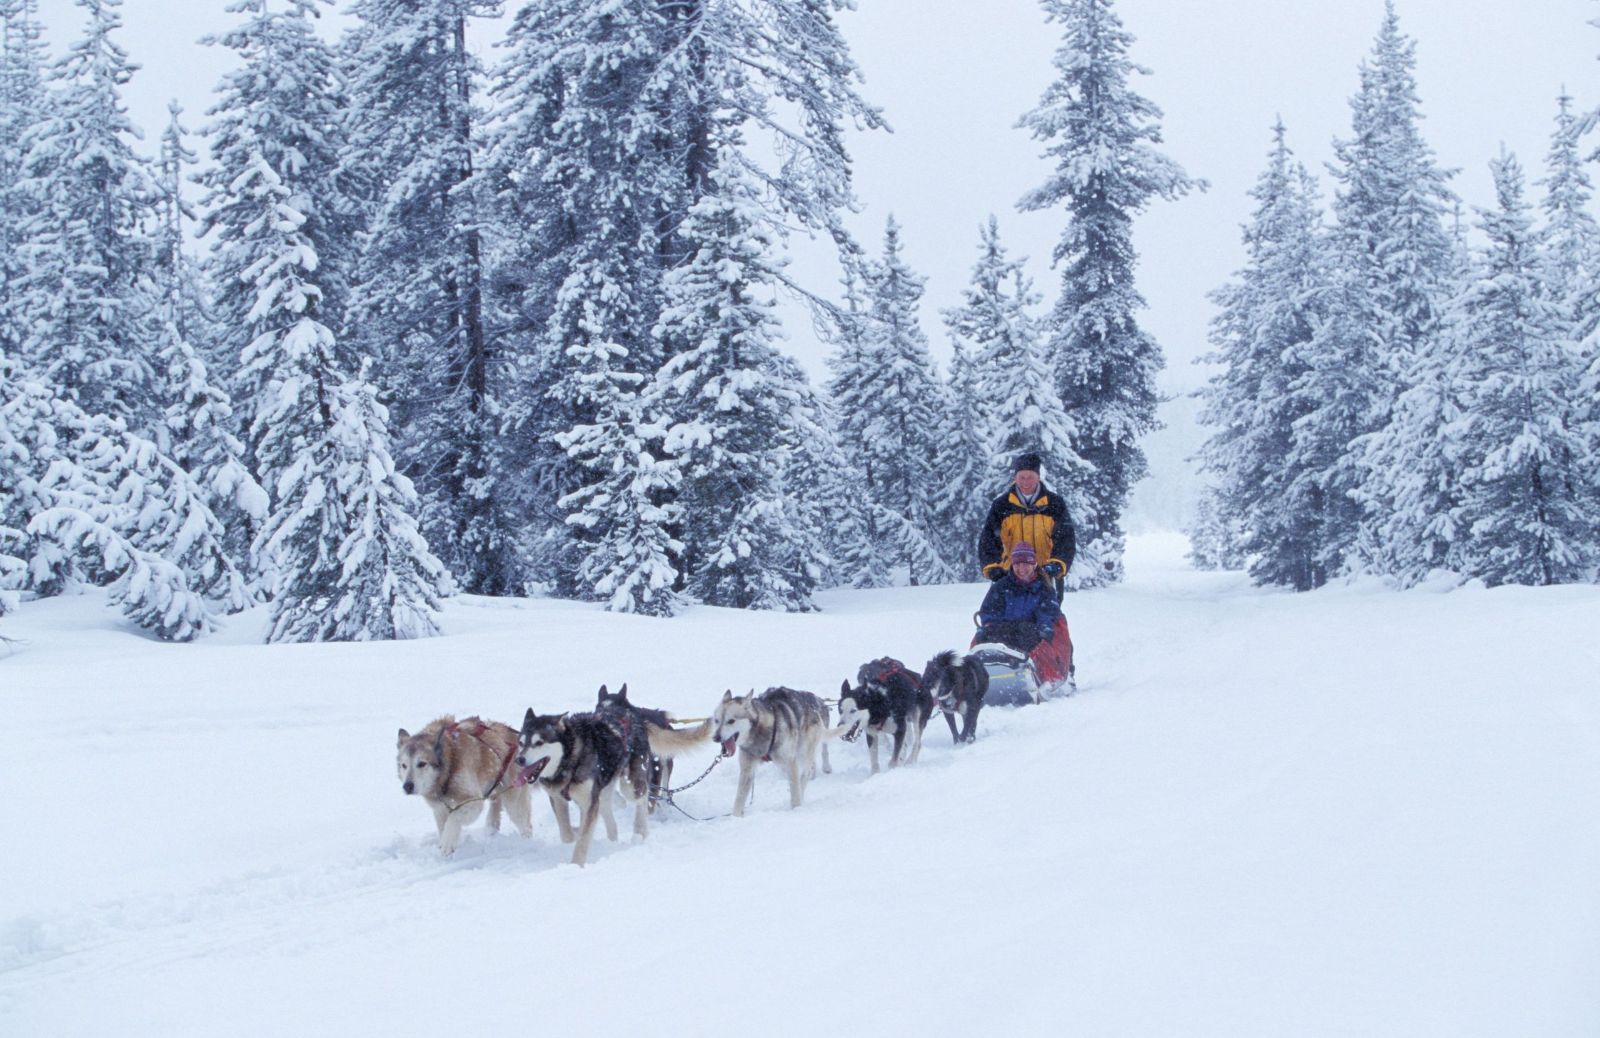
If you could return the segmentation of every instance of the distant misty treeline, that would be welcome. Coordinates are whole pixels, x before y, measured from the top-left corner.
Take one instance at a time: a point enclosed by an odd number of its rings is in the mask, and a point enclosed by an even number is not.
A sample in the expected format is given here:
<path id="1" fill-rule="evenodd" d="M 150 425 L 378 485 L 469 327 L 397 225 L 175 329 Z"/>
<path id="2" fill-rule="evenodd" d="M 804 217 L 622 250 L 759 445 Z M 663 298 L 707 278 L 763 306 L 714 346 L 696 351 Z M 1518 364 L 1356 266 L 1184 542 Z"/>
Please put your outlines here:
<path id="1" fill-rule="evenodd" d="M 175 106 L 154 158 L 140 154 L 119 93 L 136 70 L 117 43 L 119 0 L 77 0 L 86 28 L 62 58 L 48 61 L 34 0 L 0 0 L 0 610 L 85 582 L 108 584 L 125 612 L 163 637 L 186 640 L 212 627 L 216 613 L 270 600 L 272 640 L 388 639 L 433 633 L 442 594 L 551 592 L 660 616 L 686 602 L 805 611 L 820 587 L 972 578 L 977 527 L 1016 450 L 1041 451 L 1048 480 L 1071 501 L 1091 583 L 1120 575 L 1123 503 L 1145 464 L 1136 439 L 1153 427 L 1160 348 L 1137 324 L 1130 221 L 1151 199 L 1179 197 L 1194 183 L 1158 150 L 1160 112 L 1130 88 L 1129 38 L 1106 0 L 1043 0 L 1063 35 L 1055 82 L 1023 122 L 1055 164 L 1049 179 L 1019 205 L 1062 213 L 1061 296 L 1047 313 L 989 221 L 963 302 L 945 314 L 955 359 L 939 374 L 916 314 L 923 280 L 905 264 L 893 219 L 872 257 L 844 229 L 854 200 L 844 132 L 882 126 L 834 19 L 846 0 L 535 0 L 517 5 L 495 64 L 482 68 L 465 43 L 472 20 L 504 13 L 489 0 L 349 0 L 353 27 L 335 43 L 314 31 L 321 0 L 242 0 L 235 29 L 206 42 L 235 52 L 194 146 Z M 834 352 L 828 385 L 816 388 L 776 345 L 778 294 L 806 299 Z M 785 238 L 798 231 L 837 244 L 843 285 L 795 285 L 784 269 Z"/>
<path id="2" fill-rule="evenodd" d="M 1558 97 L 1550 146 L 1533 187 L 1517 157 L 1503 152 L 1489 163 L 1497 201 L 1467 222 L 1420 130 L 1413 41 L 1402 34 L 1391 2 L 1353 99 L 1350 137 L 1336 141 L 1331 219 L 1321 210 L 1316 182 L 1292 157 L 1280 122 L 1267 165 L 1253 192 L 1257 205 L 1246 231 L 1247 262 L 1232 282 L 1214 293 L 1213 360 L 1223 367 L 1204 391 L 1203 421 L 1214 429 L 1199 457 L 1215 479 L 1194 531 L 1195 557 L 1206 564 L 1247 567 L 1256 581 L 1309 590 L 1343 574 L 1376 572 L 1409 587 L 1440 571 L 1494 585 L 1593 581 L 1600 565 L 1600 229 L 1591 213 L 1594 146 L 1582 143 L 1597 115 L 1575 112 L 1571 97 Z"/>

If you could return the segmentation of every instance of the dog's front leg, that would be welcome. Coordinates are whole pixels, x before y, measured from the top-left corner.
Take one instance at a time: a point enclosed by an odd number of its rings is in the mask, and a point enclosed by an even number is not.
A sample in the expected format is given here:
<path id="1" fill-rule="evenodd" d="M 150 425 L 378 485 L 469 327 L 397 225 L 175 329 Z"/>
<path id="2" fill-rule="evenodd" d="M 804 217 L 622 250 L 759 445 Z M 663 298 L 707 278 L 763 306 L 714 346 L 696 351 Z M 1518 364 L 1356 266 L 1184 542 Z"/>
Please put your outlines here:
<path id="1" fill-rule="evenodd" d="M 499 797 L 490 798 L 486 823 L 489 832 L 498 833 L 501 825 L 502 807 Z"/>
<path id="2" fill-rule="evenodd" d="M 618 831 L 614 812 L 613 801 L 619 795 L 614 784 L 603 788 L 595 794 L 599 810 L 605 826 L 607 838 L 610 842 L 616 842 L 618 838 Z"/>
<path id="3" fill-rule="evenodd" d="M 971 743 L 975 741 L 976 722 L 981 705 L 981 700 L 968 705 L 965 715 L 963 733 L 961 739 L 962 743 Z"/>
<path id="4" fill-rule="evenodd" d="M 949 708 L 941 706 L 941 711 L 948 725 L 952 738 L 954 744 L 959 744 L 963 739 L 958 733 L 958 729 L 955 712 Z"/>
<path id="5" fill-rule="evenodd" d="M 505 809 L 518 833 L 525 838 L 532 835 L 531 788 L 524 785 L 509 788 L 496 795 L 505 801 Z"/>
<path id="6" fill-rule="evenodd" d="M 797 808 L 802 806 L 806 779 L 806 763 L 802 760 L 797 747 L 797 751 L 788 762 L 789 781 L 791 796 L 791 808 Z"/>
<path id="7" fill-rule="evenodd" d="M 893 736 L 893 748 L 889 764 L 891 770 L 903 762 L 902 753 L 907 737 L 907 724 L 899 724 Z"/>
<path id="8" fill-rule="evenodd" d="M 753 787 L 753 777 L 755 769 L 760 761 L 753 754 L 741 749 L 740 754 L 740 771 L 733 812 L 736 817 L 742 817 L 751 792 Z"/>
<path id="9" fill-rule="evenodd" d="M 574 843 L 575 835 L 571 822 L 568 801 L 553 789 L 547 788 L 547 792 L 563 843 Z"/>
<path id="10" fill-rule="evenodd" d="M 595 789 L 592 780 L 574 792 L 574 801 L 578 804 L 580 812 L 580 822 L 571 863 L 581 866 L 585 865 L 592 840 L 595 820 L 607 791 Z"/>
<path id="11" fill-rule="evenodd" d="M 440 832 L 440 852 L 447 856 L 452 855 L 458 846 L 463 827 L 473 821 L 482 810 L 482 803 L 478 802 L 459 806 L 454 810 L 448 811 Z"/>
<path id="12" fill-rule="evenodd" d="M 922 742 L 923 730 L 920 725 L 915 725 L 908 734 L 910 748 L 908 764 L 916 764 L 919 758 Z"/>
<path id="13" fill-rule="evenodd" d="M 870 731 L 866 735 L 866 740 L 869 752 L 870 766 L 870 774 L 875 775 L 879 772 L 878 741 L 878 736 Z"/>

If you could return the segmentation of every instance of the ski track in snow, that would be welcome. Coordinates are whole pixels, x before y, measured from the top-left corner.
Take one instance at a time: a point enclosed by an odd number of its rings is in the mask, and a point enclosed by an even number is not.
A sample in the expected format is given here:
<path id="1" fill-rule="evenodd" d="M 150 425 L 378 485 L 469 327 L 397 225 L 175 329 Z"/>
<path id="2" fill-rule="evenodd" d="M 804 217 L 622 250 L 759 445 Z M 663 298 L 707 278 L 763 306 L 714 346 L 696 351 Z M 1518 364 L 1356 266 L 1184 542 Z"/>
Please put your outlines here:
<path id="1" fill-rule="evenodd" d="M 1359 583 L 1299 596 L 1250 588 L 1239 574 L 1195 574 L 1178 564 L 1173 540 L 1142 539 L 1124 586 L 1068 598 L 1082 691 L 1039 707 L 983 712 L 977 744 L 955 748 L 935 715 L 919 765 L 869 778 L 864 743 L 831 745 L 834 775 L 818 774 L 797 813 L 775 766 L 761 768 L 749 817 L 727 818 L 738 765 L 728 760 L 680 799 L 701 823 L 662 809 L 645 843 L 597 835 L 588 869 L 570 867 L 543 796 L 535 796 L 533 838 L 471 826 L 453 859 L 438 856 L 430 813 L 394 783 L 392 734 L 449 711 L 517 722 L 523 709 L 587 709 L 599 682 L 629 682 L 636 702 L 702 717 L 725 689 L 791 684 L 831 697 L 861 661 L 891 653 L 913 666 L 965 639 L 980 586 L 827 593 L 822 614 L 792 616 L 698 609 L 665 623 L 546 600 L 452 603 L 445 639 L 383 646 L 258 646 L 259 613 L 196 646 L 166 646 L 127 632 L 94 596 L 29 604 L 5 629 L 23 642 L 0 666 L 14 736 L 0 766 L 6 851 L 0 858 L 0 1034 L 213 1034 L 222 1011 L 230 1034 L 341 1034 L 527 1020 L 540 1031 L 701 1033 L 755 1020 L 773 1034 L 874 1028 L 922 1034 L 1062 1030 L 1101 1034 L 1591 1034 L 1600 1029 L 1600 822 L 1600 649 L 1600 588 L 1388 592 Z M 679 761 L 675 782 L 692 780 L 710 762 L 710 749 Z"/>

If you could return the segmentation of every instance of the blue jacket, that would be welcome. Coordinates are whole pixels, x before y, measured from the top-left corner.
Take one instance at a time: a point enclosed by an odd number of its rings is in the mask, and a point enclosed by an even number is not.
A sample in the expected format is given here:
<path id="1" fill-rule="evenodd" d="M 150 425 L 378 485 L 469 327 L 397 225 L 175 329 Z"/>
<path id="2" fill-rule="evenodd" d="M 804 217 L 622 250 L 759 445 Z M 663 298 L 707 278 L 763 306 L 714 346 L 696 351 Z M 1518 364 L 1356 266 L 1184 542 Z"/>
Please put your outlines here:
<path id="1" fill-rule="evenodd" d="M 1035 625 L 1041 639 L 1049 639 L 1061 612 L 1053 591 L 1043 579 L 1037 579 L 1026 585 L 1019 583 L 1012 573 L 1008 572 L 991 586 L 979 610 L 979 621 L 984 625 L 1001 622 L 1030 621 Z"/>

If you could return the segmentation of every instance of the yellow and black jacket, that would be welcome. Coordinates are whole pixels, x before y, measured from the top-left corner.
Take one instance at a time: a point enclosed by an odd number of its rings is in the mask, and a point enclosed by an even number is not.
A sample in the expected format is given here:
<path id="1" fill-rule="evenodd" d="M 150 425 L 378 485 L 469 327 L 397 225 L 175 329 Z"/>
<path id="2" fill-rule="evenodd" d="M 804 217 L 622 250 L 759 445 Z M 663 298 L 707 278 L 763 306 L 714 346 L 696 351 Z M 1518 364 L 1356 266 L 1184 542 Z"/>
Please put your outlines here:
<path id="1" fill-rule="evenodd" d="M 980 534 L 978 549 L 980 565 L 987 575 L 994 575 L 994 567 L 1009 569 L 1011 549 L 1025 539 L 1034 549 L 1041 568 L 1051 561 L 1060 561 L 1063 571 L 1070 569 L 1075 553 L 1075 530 L 1063 500 L 1041 483 L 1032 504 L 1025 502 L 1015 485 L 994 501 L 989 511 Z"/>

